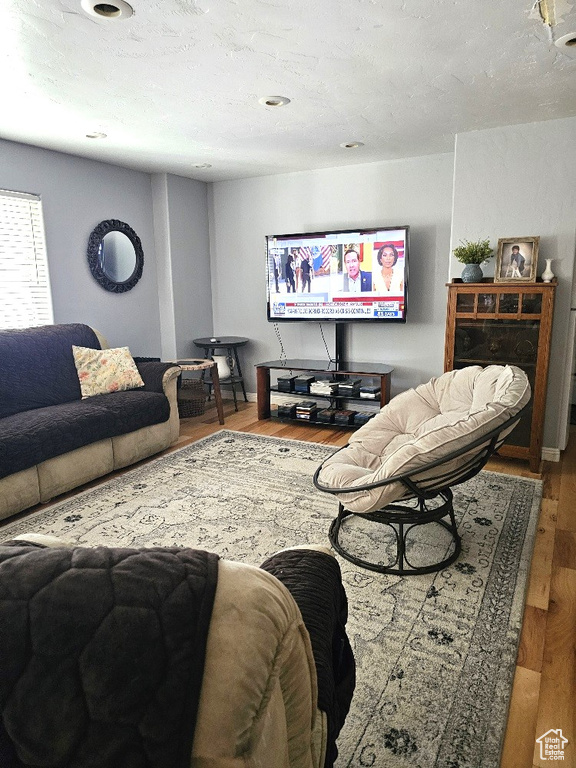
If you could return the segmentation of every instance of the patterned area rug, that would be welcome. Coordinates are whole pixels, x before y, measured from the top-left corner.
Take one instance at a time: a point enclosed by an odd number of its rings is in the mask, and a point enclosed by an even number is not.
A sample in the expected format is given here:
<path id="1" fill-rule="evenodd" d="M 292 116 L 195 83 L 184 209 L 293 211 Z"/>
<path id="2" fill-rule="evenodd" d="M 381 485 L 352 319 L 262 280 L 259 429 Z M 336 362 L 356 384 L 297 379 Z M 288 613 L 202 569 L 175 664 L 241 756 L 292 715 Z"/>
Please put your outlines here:
<path id="1" fill-rule="evenodd" d="M 351 711 L 339 740 L 338 767 L 385 766 L 391 768 L 493 768 L 498 765 L 514 668 L 528 570 L 541 495 L 541 482 L 487 472 L 454 489 L 454 503 L 464 548 L 457 562 L 442 572 L 425 576 L 399 577 L 378 575 L 340 560 L 349 601 L 349 632 L 358 665 L 357 685 Z M 313 489 L 312 473 L 332 448 L 323 445 L 224 431 L 131 471 L 92 490 L 1 527 L 2 540 L 27 531 L 51 533 L 81 545 L 134 546 L 189 546 L 213 550 L 223 556 L 257 565 L 278 549 L 304 543 L 326 543 L 329 524 L 338 509 L 335 499 Z"/>

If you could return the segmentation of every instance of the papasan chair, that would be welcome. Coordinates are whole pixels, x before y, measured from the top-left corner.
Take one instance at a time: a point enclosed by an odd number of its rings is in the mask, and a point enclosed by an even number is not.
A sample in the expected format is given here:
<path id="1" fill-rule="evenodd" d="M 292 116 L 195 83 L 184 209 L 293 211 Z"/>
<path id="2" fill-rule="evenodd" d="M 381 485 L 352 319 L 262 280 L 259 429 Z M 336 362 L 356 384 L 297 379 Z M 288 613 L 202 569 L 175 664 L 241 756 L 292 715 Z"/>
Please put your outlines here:
<path id="1" fill-rule="evenodd" d="M 420 386 L 397 395 L 374 417 L 352 435 L 348 445 L 328 457 L 315 472 L 314 481 L 316 487 L 336 496 L 340 502 L 338 516 L 332 523 L 329 534 L 331 544 L 344 558 L 364 568 L 383 573 L 402 575 L 429 573 L 443 569 L 457 559 L 462 548 L 454 513 L 451 487 L 469 480 L 481 470 L 517 424 L 531 396 L 530 384 L 525 373 L 519 367 L 493 365 L 485 368 L 472 366 L 446 373 Z M 370 523 L 382 523 L 389 529 L 376 528 Z"/>

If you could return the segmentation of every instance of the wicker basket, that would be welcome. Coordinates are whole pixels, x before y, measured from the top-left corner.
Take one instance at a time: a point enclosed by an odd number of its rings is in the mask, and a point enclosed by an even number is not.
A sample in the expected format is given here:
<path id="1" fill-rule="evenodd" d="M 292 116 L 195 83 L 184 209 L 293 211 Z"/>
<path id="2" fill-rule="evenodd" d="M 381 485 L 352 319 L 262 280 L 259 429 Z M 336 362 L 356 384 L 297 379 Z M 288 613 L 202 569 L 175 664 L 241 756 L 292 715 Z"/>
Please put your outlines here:
<path id="1" fill-rule="evenodd" d="M 206 393 L 204 383 L 202 379 L 196 378 L 181 379 L 181 384 L 178 393 L 178 409 L 180 418 L 185 418 L 203 415 L 205 411 Z"/>

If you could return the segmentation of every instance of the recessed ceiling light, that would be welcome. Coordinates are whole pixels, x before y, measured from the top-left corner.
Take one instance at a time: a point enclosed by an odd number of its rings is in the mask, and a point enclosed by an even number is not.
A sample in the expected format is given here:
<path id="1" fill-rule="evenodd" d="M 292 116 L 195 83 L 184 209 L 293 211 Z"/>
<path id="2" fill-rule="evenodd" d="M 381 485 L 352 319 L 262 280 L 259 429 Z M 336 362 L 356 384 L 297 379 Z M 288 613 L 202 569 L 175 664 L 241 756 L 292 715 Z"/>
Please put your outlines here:
<path id="1" fill-rule="evenodd" d="M 290 103 L 290 99 L 286 97 L 280 96 L 268 96 L 259 98 L 259 103 L 265 106 L 274 107 L 278 107 L 286 105 Z"/>
<path id="2" fill-rule="evenodd" d="M 340 147 L 345 148 L 358 148 L 364 146 L 364 142 L 355 141 L 351 141 L 349 142 L 345 142 L 340 144 Z"/>
<path id="3" fill-rule="evenodd" d="M 576 32 L 572 32 L 565 35 L 556 40 L 555 41 L 555 45 L 562 50 L 563 53 L 567 55 L 572 57 L 576 57 Z"/>
<path id="4" fill-rule="evenodd" d="M 103 132 L 98 131 L 94 131 L 86 134 L 86 138 L 93 139 L 102 139 L 107 138 L 107 134 Z"/>
<path id="5" fill-rule="evenodd" d="M 128 3 L 123 0 L 112 0 L 109 2 L 100 2 L 97 0 L 81 0 L 81 6 L 86 13 L 91 16 L 103 20 L 116 20 L 125 19 L 131 17 L 134 13 L 133 9 Z"/>
<path id="6" fill-rule="evenodd" d="M 207 169 L 212 167 L 212 164 L 208 163 L 204 163 L 200 164 L 196 164 L 194 167 L 198 169 Z"/>

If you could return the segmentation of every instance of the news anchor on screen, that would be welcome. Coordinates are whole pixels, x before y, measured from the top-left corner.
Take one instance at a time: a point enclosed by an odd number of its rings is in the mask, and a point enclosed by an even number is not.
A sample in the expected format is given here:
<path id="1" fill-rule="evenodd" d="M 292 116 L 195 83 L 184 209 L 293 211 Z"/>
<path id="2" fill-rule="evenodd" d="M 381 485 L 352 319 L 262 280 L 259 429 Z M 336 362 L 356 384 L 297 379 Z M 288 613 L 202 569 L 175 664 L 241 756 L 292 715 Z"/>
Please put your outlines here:
<path id="1" fill-rule="evenodd" d="M 359 270 L 360 261 L 358 252 L 354 249 L 348 249 L 344 255 L 344 261 L 346 268 L 346 272 L 343 279 L 343 290 L 347 292 L 366 292 L 372 290 L 372 273 Z"/>
<path id="2" fill-rule="evenodd" d="M 403 270 L 399 271 L 396 266 L 399 256 L 396 246 L 392 243 L 387 243 L 378 249 L 377 257 L 377 261 L 381 268 L 374 276 L 374 290 L 379 294 L 385 295 L 388 294 L 399 295 L 404 292 L 404 287 Z"/>

